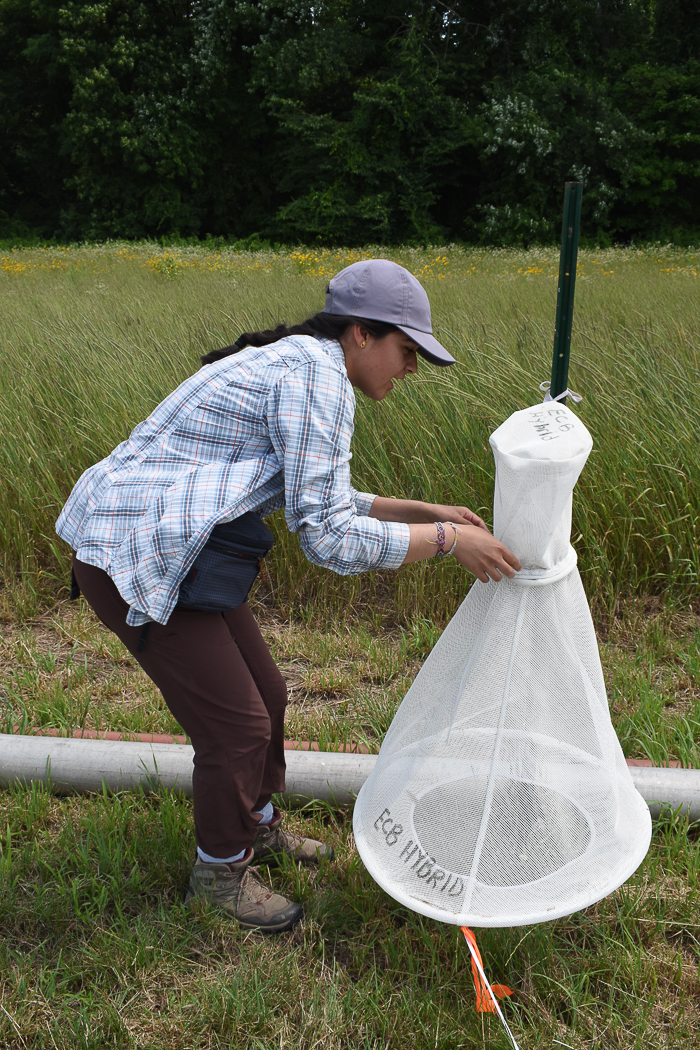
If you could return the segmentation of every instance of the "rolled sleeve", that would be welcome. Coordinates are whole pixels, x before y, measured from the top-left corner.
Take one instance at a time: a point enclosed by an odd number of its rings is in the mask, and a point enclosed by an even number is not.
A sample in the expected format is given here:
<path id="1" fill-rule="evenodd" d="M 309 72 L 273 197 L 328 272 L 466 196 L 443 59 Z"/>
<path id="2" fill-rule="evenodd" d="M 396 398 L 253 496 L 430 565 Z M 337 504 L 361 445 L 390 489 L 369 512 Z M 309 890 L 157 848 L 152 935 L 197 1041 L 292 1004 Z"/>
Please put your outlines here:
<path id="1" fill-rule="evenodd" d="M 336 363 L 325 358 L 299 365 L 280 380 L 271 391 L 268 401 L 268 422 L 270 437 L 285 477 L 286 520 L 289 530 L 298 534 L 303 552 L 309 561 L 340 574 L 356 574 L 370 569 L 398 567 L 404 560 L 410 540 L 408 525 L 380 521 L 358 512 L 369 510 L 375 496 L 354 491 L 350 478 L 351 443 L 354 427 L 355 397 L 347 376 Z"/>
<path id="2" fill-rule="evenodd" d="M 376 494 L 372 494 L 353 490 L 353 494 L 356 512 L 360 516 L 364 517 L 369 516 L 372 505 L 377 497 Z"/>

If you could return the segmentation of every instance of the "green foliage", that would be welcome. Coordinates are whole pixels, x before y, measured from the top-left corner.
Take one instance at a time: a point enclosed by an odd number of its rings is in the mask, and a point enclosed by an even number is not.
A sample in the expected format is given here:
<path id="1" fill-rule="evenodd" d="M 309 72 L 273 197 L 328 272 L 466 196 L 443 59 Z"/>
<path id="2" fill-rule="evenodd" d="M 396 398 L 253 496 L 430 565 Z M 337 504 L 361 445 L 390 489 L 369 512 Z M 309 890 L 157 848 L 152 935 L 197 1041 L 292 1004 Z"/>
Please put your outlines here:
<path id="1" fill-rule="evenodd" d="M 633 234 L 647 216 L 649 233 L 662 233 L 681 243 L 697 233 L 700 221 L 697 192 L 700 178 L 700 61 L 693 59 L 682 68 L 647 65 L 631 67 L 615 86 L 613 95 L 623 104 L 636 126 L 646 128 L 648 147 L 631 151 L 627 164 L 625 194 L 618 212 L 620 230 Z"/>
<path id="2" fill-rule="evenodd" d="M 0 236 L 26 236 L 30 228 L 47 235 L 60 224 L 65 192 L 65 183 L 71 173 L 62 150 L 63 141 L 62 126 L 70 101 L 70 84 L 59 64 L 60 44 L 58 33 L 59 10 L 57 0 L 1 0 L 0 5 L 0 196 Z"/>
<path id="3" fill-rule="evenodd" d="M 700 236 L 698 117 L 700 106 L 700 4 L 668 0 L 586 0 L 496 3 L 453 0 L 452 6 L 420 0 L 200 0 L 146 4 L 139 0 L 0 0 L 0 237 L 96 238 L 161 236 L 245 238 L 254 234 L 275 240 L 325 244 L 422 243 L 459 239 L 500 244 L 556 242 L 563 180 L 584 180 L 584 234 L 598 241 L 662 238 L 688 244 Z"/>
<path id="4" fill-rule="evenodd" d="M 357 5 L 330 3 L 321 7 L 322 18 L 304 27 L 303 35 L 281 44 L 273 37 L 255 47 L 259 81 L 266 90 L 266 103 L 278 120 L 286 172 L 279 188 L 293 199 L 278 210 L 275 227 L 282 237 L 307 243 L 430 242 L 443 236 L 430 212 L 437 199 L 435 173 L 452 162 L 463 141 L 463 105 L 445 92 L 434 57 L 423 47 L 430 17 L 414 19 L 385 47 L 369 29 L 357 34 Z M 391 10 L 382 9 L 381 24 L 392 23 Z"/>
<path id="5" fill-rule="evenodd" d="M 633 124 L 608 98 L 605 85 L 556 70 L 539 74 L 527 73 L 515 90 L 509 91 L 499 84 L 480 112 L 480 160 L 489 188 L 490 204 L 477 206 L 482 218 L 480 229 L 485 241 L 505 244 L 555 240 L 562 185 L 567 178 L 585 182 L 582 226 L 592 238 L 609 230 L 614 219 L 614 209 L 631 180 L 635 161 L 641 164 L 654 140 L 652 135 Z M 650 215 L 644 220 L 651 227 Z"/>
<path id="6" fill-rule="evenodd" d="M 187 5 L 178 1 L 149 5 L 129 0 L 105 0 L 90 5 L 73 1 L 61 8 L 59 21 L 61 60 L 72 86 L 71 103 L 63 122 L 64 146 L 72 161 L 73 173 L 67 183 L 82 204 L 87 235 L 141 236 L 145 230 L 179 229 L 190 233 L 198 226 L 193 200 L 184 199 L 203 176 L 197 140 L 190 123 L 194 107 L 187 94 L 187 67 L 191 43 L 186 20 Z"/>

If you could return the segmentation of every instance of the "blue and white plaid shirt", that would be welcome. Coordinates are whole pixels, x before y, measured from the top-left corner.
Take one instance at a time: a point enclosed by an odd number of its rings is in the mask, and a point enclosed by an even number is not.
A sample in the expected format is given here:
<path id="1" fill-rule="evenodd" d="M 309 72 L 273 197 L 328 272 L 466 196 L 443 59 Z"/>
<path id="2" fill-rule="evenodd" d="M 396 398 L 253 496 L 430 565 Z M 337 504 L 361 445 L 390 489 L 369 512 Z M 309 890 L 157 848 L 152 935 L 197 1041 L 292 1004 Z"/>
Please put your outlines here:
<path id="1" fill-rule="evenodd" d="M 408 525 L 384 522 L 367 516 L 375 496 L 352 489 L 349 466 L 356 397 L 347 375 L 342 347 L 336 341 L 296 335 L 258 349 L 252 347 L 201 369 L 177 388 L 106 458 L 87 470 L 77 482 L 55 528 L 82 561 L 106 570 L 130 607 L 126 622 L 135 626 L 151 620 L 166 623 L 178 599 L 180 585 L 215 525 L 254 510 L 264 515 L 284 506 L 289 530 L 298 533 L 304 554 L 312 562 L 341 574 L 355 574 L 372 568 L 396 568 L 404 561 L 410 538 Z"/>

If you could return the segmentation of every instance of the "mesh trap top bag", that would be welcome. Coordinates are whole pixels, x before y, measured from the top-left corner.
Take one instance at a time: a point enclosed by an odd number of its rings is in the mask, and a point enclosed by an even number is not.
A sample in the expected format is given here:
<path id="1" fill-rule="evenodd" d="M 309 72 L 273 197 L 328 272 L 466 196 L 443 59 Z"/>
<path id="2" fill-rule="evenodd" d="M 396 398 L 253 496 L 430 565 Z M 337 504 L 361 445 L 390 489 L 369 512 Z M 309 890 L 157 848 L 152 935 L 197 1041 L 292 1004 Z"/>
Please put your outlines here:
<path id="1" fill-rule="evenodd" d="M 354 811 L 354 833 L 360 855 L 373 878 L 400 903 L 434 919 L 459 925 L 490 927 L 532 924 L 569 914 L 602 899 L 625 881 L 643 860 L 650 842 L 651 824 L 648 807 L 635 788 L 610 719 L 594 628 L 570 541 L 572 492 L 593 444 L 588 430 L 567 407 L 552 403 L 517 411 L 489 438 L 496 461 L 494 533 L 524 565 L 514 579 L 486 583 L 476 581 L 415 679 L 392 722 L 373 771 L 360 792 Z"/>

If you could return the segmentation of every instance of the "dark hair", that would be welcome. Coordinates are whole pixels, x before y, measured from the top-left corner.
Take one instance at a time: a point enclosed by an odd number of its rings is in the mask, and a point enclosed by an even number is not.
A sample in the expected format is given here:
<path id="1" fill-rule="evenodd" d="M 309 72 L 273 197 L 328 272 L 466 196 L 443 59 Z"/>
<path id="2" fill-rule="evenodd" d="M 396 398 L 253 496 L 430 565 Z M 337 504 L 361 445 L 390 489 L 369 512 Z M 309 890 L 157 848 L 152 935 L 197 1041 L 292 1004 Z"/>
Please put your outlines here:
<path id="1" fill-rule="evenodd" d="M 396 326 L 385 322 L 351 316 L 334 315 L 323 312 L 317 314 L 300 324 L 289 326 L 280 323 L 275 329 L 242 333 L 233 345 L 209 353 L 201 357 L 202 365 L 213 363 L 250 346 L 261 347 L 292 335 L 309 335 L 322 338 L 339 340 L 351 326 L 357 324 L 367 329 L 370 334 L 376 338 L 382 338 L 396 330 Z"/>

